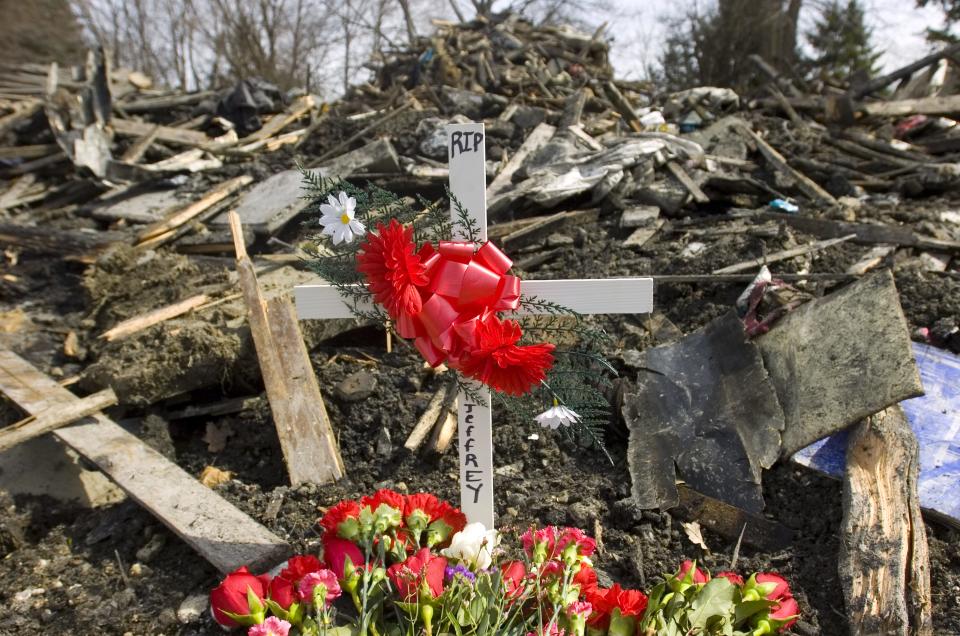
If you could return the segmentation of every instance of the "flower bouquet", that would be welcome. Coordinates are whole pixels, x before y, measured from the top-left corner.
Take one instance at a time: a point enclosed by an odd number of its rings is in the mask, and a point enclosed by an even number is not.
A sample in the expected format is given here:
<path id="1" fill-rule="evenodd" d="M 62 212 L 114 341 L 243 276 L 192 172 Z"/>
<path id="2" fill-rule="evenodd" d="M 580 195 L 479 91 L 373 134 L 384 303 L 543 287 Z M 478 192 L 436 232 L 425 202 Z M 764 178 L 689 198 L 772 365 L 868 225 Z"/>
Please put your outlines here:
<path id="1" fill-rule="evenodd" d="M 761 636 L 786 630 L 796 619 L 799 609 L 784 578 L 772 573 L 753 574 L 746 579 L 730 571 L 712 577 L 689 560 L 648 593 L 617 585 L 601 587 L 592 563 L 596 542 L 578 528 L 529 528 L 520 535 L 519 558 L 511 560 L 498 532 L 467 521 L 458 509 L 430 494 L 403 495 L 386 489 L 356 501 L 341 501 L 329 509 L 321 520 L 323 554 L 292 557 L 275 576 L 251 574 L 244 566 L 229 575 L 209 595 L 214 619 L 225 628 L 246 627 L 249 636 L 607 636 L 666 636 L 693 635 Z"/>
<path id="2" fill-rule="evenodd" d="M 451 194 L 455 214 L 452 220 L 445 201 L 411 203 L 373 185 L 363 189 L 341 181 L 327 181 L 305 170 L 307 195 L 323 229 L 312 246 L 312 269 L 335 286 L 356 317 L 383 325 L 411 344 L 431 366 L 446 365 L 458 387 L 477 402 L 486 402 L 476 394 L 477 383 L 488 386 L 502 406 L 521 417 L 535 419 L 543 426 L 584 438 L 603 448 L 600 430 L 610 419 L 611 411 L 604 393 L 616 372 L 600 353 L 607 334 L 567 308 L 523 294 L 521 280 L 510 272 L 512 260 L 492 242 L 480 240 L 480 231 L 468 213 Z"/>

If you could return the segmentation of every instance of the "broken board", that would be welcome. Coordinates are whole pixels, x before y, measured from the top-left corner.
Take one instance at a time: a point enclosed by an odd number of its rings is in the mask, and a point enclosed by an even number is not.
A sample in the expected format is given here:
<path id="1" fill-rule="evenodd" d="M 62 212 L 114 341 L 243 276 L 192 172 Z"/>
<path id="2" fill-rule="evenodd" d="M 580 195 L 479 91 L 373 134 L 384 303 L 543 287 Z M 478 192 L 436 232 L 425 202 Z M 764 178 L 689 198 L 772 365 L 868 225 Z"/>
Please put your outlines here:
<path id="1" fill-rule="evenodd" d="M 276 174 L 258 184 L 245 195 L 236 210 L 244 227 L 250 227 L 257 235 L 271 236 L 307 207 L 308 201 L 304 199 L 303 176 L 299 170 L 287 170 Z M 318 168 L 321 175 L 327 178 L 346 178 L 353 174 L 363 172 L 389 173 L 400 172 L 399 157 L 388 139 L 380 139 L 358 149 L 348 152 Z M 211 223 L 211 227 L 229 227 L 226 213 L 219 216 Z"/>
<path id="2" fill-rule="evenodd" d="M 861 279 L 841 290 L 803 305 L 780 320 L 770 332 L 756 340 L 783 410 L 786 424 L 782 436 L 782 456 L 786 457 L 815 441 L 834 433 L 902 400 L 920 395 L 923 391 L 910 348 L 909 332 L 891 272 L 884 270 Z"/>
<path id="3" fill-rule="evenodd" d="M 926 394 L 900 403 L 920 444 L 920 473 L 918 486 L 921 508 L 951 525 L 960 526 L 960 357 L 928 345 L 913 342 L 913 350 Z M 848 433 L 844 431 L 806 447 L 793 455 L 793 461 L 834 477 L 841 477 L 844 473 Z"/>
<path id="4" fill-rule="evenodd" d="M 95 464 L 130 496 L 152 513 L 221 572 L 230 572 L 244 564 L 257 571 L 270 568 L 289 556 L 293 550 L 288 544 L 117 424 L 103 414 L 96 414 L 73 425 L 56 430 L 51 434 Z M 40 414 L 48 409 L 77 401 L 77 397 L 13 352 L 0 348 L 0 391 L 29 414 Z"/>

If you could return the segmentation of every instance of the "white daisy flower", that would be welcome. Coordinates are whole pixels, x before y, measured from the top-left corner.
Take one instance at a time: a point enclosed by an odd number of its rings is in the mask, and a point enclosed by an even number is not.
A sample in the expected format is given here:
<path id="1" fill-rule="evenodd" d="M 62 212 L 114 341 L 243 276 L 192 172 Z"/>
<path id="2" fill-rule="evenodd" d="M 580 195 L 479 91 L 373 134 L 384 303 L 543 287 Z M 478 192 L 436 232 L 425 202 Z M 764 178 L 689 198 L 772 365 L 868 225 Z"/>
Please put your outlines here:
<path id="1" fill-rule="evenodd" d="M 342 242 L 350 243 L 355 236 L 361 236 L 365 231 L 364 225 L 354 218 L 355 214 L 356 202 L 355 198 L 347 196 L 345 192 L 341 191 L 336 198 L 331 193 L 328 197 L 328 202 L 320 205 L 321 216 L 320 223 L 323 227 L 323 233 L 332 237 L 332 241 L 335 246 Z"/>
<path id="2" fill-rule="evenodd" d="M 574 410 L 562 405 L 556 405 L 536 416 L 535 420 L 545 428 L 549 428 L 555 430 L 562 426 L 566 426 L 580 422 L 581 418 Z"/>

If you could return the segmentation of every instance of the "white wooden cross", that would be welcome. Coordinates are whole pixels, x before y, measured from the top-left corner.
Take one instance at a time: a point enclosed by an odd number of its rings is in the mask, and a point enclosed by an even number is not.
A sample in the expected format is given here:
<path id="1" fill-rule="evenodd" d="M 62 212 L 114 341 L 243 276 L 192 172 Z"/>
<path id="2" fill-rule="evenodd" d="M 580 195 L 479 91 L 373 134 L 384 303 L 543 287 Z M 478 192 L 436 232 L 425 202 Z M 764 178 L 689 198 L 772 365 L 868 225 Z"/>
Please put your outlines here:
<path id="1" fill-rule="evenodd" d="M 461 507 L 469 522 L 482 522 L 486 528 L 494 528 L 493 467 L 492 422 L 489 389 L 477 383 L 477 393 L 485 399 L 483 404 L 476 403 L 462 392 L 458 398 L 458 436 L 460 467 Z M 582 314 L 634 314 L 651 312 L 653 304 L 653 280 L 649 277 L 608 279 L 522 280 L 521 294 L 554 302 Z M 485 144 L 484 124 L 480 123 L 448 125 L 449 179 L 450 190 L 475 220 L 480 228 L 482 242 L 487 238 L 486 209 Z M 350 318 L 354 316 L 334 286 L 326 284 L 296 286 L 295 295 L 298 314 L 301 319 Z M 451 214 L 456 222 L 456 214 L 452 209 Z"/>

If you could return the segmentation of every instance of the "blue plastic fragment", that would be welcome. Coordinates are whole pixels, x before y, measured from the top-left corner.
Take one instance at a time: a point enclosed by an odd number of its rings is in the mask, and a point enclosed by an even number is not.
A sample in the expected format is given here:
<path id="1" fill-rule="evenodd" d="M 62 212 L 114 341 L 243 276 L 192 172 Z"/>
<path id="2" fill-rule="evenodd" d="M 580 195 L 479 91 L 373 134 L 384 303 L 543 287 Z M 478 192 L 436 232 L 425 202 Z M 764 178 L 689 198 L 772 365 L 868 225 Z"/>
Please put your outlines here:
<path id="1" fill-rule="evenodd" d="M 951 518 L 955 523 L 960 523 L 960 357 L 942 349 L 919 343 L 913 343 L 914 353 L 926 395 L 901 402 L 905 413 L 918 440 L 920 449 L 920 471 L 918 487 L 921 507 Z M 844 474 L 847 432 L 843 431 L 800 450 L 792 456 L 793 461 L 835 477 L 840 477 Z"/>
<path id="2" fill-rule="evenodd" d="M 799 212 L 799 206 L 789 201 L 778 198 L 769 202 L 769 207 L 788 213 L 794 214 Z"/>

